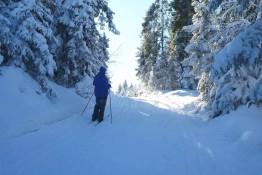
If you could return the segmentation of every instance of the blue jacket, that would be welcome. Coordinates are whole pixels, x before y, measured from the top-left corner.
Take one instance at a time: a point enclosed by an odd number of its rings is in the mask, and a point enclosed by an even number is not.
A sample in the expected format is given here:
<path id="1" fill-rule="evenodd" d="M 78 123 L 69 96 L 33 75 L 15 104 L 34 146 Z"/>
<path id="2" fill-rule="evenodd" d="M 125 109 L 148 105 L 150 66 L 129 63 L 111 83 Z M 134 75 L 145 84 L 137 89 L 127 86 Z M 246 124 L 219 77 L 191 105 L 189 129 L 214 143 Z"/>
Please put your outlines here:
<path id="1" fill-rule="evenodd" d="M 95 95 L 96 97 L 105 98 L 108 96 L 108 92 L 111 86 L 108 81 L 108 79 L 105 74 L 106 70 L 105 68 L 101 68 L 99 73 L 95 76 L 93 83 L 93 84 L 95 87 Z"/>

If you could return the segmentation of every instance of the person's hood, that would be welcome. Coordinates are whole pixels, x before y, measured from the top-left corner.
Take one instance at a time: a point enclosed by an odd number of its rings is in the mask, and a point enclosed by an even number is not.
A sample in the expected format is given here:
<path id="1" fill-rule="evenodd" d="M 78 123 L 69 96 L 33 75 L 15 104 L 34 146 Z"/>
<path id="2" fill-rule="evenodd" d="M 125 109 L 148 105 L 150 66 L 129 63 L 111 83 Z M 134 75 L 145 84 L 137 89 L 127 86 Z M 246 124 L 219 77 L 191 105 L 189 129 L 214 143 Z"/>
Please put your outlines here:
<path id="1" fill-rule="evenodd" d="M 100 67 L 100 69 L 99 73 L 104 74 L 106 73 L 106 68 L 104 67 Z"/>

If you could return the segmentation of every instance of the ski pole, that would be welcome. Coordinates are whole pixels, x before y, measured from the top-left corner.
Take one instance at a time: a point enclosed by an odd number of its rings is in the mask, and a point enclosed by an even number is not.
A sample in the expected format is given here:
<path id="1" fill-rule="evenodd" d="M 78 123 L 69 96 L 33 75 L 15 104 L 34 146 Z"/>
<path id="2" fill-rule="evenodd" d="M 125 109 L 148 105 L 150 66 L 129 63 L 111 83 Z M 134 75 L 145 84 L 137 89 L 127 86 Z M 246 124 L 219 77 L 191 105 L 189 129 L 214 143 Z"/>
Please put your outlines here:
<path id="1" fill-rule="evenodd" d="M 81 113 L 81 117 L 89 104 L 94 94 L 92 94 L 92 95 L 89 99 L 87 104 L 84 109 Z"/>
<path id="2" fill-rule="evenodd" d="M 111 120 L 111 125 L 112 123 L 112 113 L 111 100 L 111 94 L 109 92 L 110 102 L 110 108 Z"/>

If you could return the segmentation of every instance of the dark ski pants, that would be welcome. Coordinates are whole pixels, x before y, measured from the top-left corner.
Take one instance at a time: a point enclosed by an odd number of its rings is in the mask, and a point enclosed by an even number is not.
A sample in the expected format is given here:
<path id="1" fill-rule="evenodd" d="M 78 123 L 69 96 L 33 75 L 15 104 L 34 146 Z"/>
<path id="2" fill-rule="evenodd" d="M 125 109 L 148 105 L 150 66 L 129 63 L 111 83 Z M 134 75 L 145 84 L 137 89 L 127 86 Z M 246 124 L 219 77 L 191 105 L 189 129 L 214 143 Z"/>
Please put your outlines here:
<path id="1" fill-rule="evenodd" d="M 107 99 L 106 97 L 102 98 L 101 97 L 97 97 L 96 99 L 96 103 L 92 117 L 92 121 L 96 121 L 97 120 L 98 122 L 102 122 L 103 121 L 104 113 L 105 108 Z"/>

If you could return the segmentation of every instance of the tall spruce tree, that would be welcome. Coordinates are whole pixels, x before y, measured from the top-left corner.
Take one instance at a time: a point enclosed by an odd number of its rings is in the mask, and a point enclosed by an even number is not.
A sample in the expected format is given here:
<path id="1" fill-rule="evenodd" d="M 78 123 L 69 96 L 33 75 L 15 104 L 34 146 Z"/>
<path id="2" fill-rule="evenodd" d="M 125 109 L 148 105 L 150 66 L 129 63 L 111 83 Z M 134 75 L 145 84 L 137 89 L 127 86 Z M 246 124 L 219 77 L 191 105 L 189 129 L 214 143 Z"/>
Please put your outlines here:
<path id="1" fill-rule="evenodd" d="M 249 105 L 253 104 L 262 105 L 262 45 L 261 47 L 262 40 L 262 20 L 260 19 L 250 25 L 221 50 L 216 56 L 215 54 L 214 63 L 211 71 L 211 75 L 208 81 L 213 81 L 213 86 L 209 89 L 208 100 L 208 109 L 211 111 L 210 116 L 215 117 L 229 112 L 236 109 L 241 105 Z"/>
<path id="2" fill-rule="evenodd" d="M 214 54 L 214 62 L 211 68 L 211 73 L 198 84 L 201 86 L 201 95 L 207 100 L 209 109 L 212 111 L 211 116 L 214 117 L 228 112 L 235 109 L 240 105 L 247 104 L 258 104 L 262 102 L 260 94 L 262 90 L 260 85 L 261 83 L 261 44 L 261 22 L 262 2 L 261 0 L 235 1 L 224 0 L 219 5 L 217 9 L 215 10 L 213 23 L 215 23 L 218 28 L 210 45 Z"/>
<path id="3" fill-rule="evenodd" d="M 169 89 L 186 88 L 191 88 L 189 87 L 183 87 L 182 80 L 182 74 L 184 70 L 184 68 L 182 64 L 183 60 L 189 55 L 185 52 L 185 47 L 186 47 L 191 38 L 191 33 L 184 31 L 182 27 L 190 25 L 192 24 L 192 18 L 194 10 L 191 4 L 193 0 L 174 0 L 170 3 L 171 13 L 171 20 L 169 29 L 168 62 L 168 75 L 167 80 L 168 78 Z"/>
<path id="4" fill-rule="evenodd" d="M 192 0 L 192 4 L 194 8 L 195 13 L 193 16 L 193 24 L 186 27 L 186 31 L 192 32 L 193 35 L 188 46 L 185 49 L 189 56 L 185 59 L 184 64 L 185 68 L 183 74 L 183 87 L 187 87 L 196 88 L 198 83 L 202 76 L 205 76 L 205 73 L 209 71 L 209 67 L 205 65 L 211 65 L 212 59 L 212 54 L 209 47 L 209 39 L 213 36 L 214 30 L 210 20 L 210 11 L 209 7 L 208 0 Z"/>
<path id="5" fill-rule="evenodd" d="M 168 71 L 167 66 L 168 68 L 167 53 L 167 41 L 168 37 L 167 33 L 169 24 L 169 13 L 168 8 L 169 10 L 169 4 L 167 0 L 161 0 L 159 1 L 158 18 L 158 22 L 157 31 L 160 32 L 159 41 L 160 48 L 156 62 L 153 69 L 153 86 L 155 89 L 162 90 L 168 89 L 169 86 L 166 78 L 168 75 Z"/>
<path id="6" fill-rule="evenodd" d="M 36 80 L 41 84 L 43 91 L 47 92 L 48 96 L 54 96 L 54 92 L 49 87 L 46 80 L 53 77 L 57 67 L 53 54 L 52 49 L 56 44 L 56 40 L 52 30 L 52 24 L 54 23 L 54 19 L 50 10 L 40 1 L 26 0 L 28 1 L 6 1 L 2 7 L 1 5 L 1 21 L 3 21 L 4 26 L 1 30 L 0 40 L 1 42 L 1 48 L 0 52 L 3 56 L 3 65 L 15 65 L 22 68 L 32 76 Z"/>
<path id="7" fill-rule="evenodd" d="M 153 77 L 153 68 L 156 62 L 158 55 L 160 47 L 159 42 L 158 44 L 159 34 L 156 26 L 157 26 L 158 21 L 156 20 L 158 15 L 157 12 L 158 7 L 159 9 L 159 5 L 156 0 L 151 6 L 150 6 L 148 12 L 147 10 L 146 16 L 143 23 L 142 24 L 142 30 L 141 34 L 142 38 L 142 43 L 139 49 L 137 56 L 139 58 L 138 61 L 137 76 L 144 82 L 146 86 L 148 86 L 152 87 L 153 85 L 152 79 Z"/>
<path id="8" fill-rule="evenodd" d="M 154 89 L 166 89 L 167 85 L 166 86 L 167 66 L 166 52 L 167 44 L 167 37 L 168 19 L 167 21 L 168 13 L 168 0 L 156 0 L 150 7 L 146 14 L 145 20 L 141 27 L 143 27 L 141 35 L 142 35 L 142 43 L 139 49 L 137 57 L 139 57 L 138 62 L 137 76 L 146 84 L 146 86 L 150 87 Z"/>
<path id="9" fill-rule="evenodd" d="M 214 56 L 215 55 L 237 36 L 240 32 L 244 31 L 250 24 L 254 23 L 255 20 L 259 19 L 260 14 L 260 10 L 259 5 L 261 4 L 261 0 L 250 0 L 246 1 L 232 0 L 224 0 L 214 4 L 216 5 L 209 4 L 210 7 L 212 7 L 211 21 L 215 27 L 215 32 L 213 36 L 209 40 L 209 47 Z M 198 89 L 201 93 L 202 99 L 208 100 L 213 81 L 210 76 L 210 71 L 204 73 L 200 80 L 198 84 Z M 212 64 L 207 65 L 209 71 Z"/>
<path id="10" fill-rule="evenodd" d="M 108 8 L 106 1 L 101 0 L 97 1 L 74 1 L 66 0 L 59 5 L 62 7 L 58 14 L 58 29 L 57 34 L 59 37 L 61 42 L 61 46 L 59 50 L 57 59 L 58 65 L 58 70 L 56 73 L 56 81 L 60 84 L 70 87 L 87 75 L 92 76 L 97 73 L 99 66 L 105 66 L 105 63 L 108 59 L 108 53 L 106 50 L 108 46 L 107 40 L 105 36 L 100 34 L 96 23 L 96 19 L 98 19 L 100 25 L 103 26 L 106 21 L 108 21 L 110 31 L 117 32 L 112 22 L 112 16 L 113 12 Z"/>

